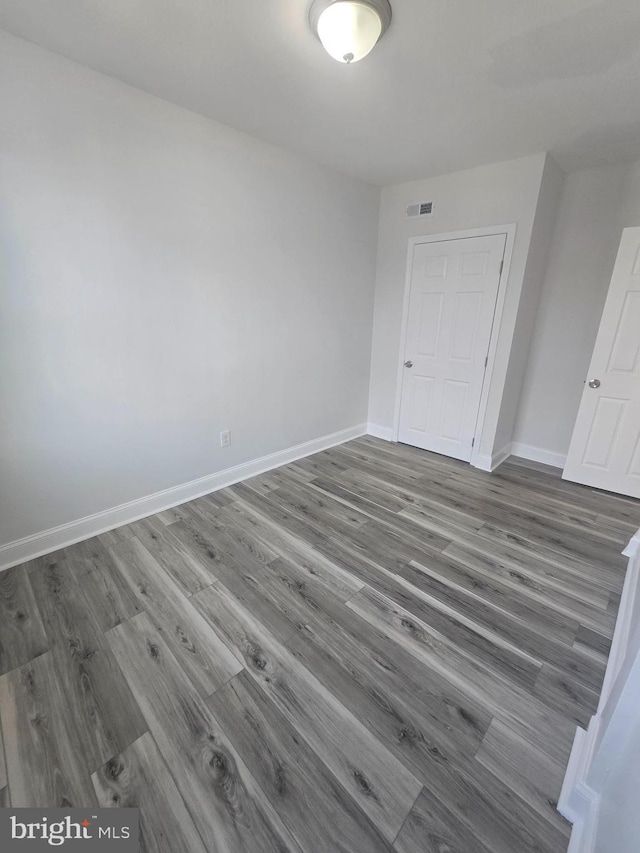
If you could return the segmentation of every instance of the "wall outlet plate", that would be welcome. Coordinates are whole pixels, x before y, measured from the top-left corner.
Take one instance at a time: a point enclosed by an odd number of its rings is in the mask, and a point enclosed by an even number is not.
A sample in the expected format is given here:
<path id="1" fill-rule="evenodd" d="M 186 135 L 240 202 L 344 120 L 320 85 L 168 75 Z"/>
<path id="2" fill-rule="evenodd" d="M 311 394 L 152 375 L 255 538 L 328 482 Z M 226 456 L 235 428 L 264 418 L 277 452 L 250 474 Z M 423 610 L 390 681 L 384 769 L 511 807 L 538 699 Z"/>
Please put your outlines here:
<path id="1" fill-rule="evenodd" d="M 225 430 L 220 432 L 220 445 L 222 448 L 227 447 L 231 444 L 231 435 L 230 430 Z"/>

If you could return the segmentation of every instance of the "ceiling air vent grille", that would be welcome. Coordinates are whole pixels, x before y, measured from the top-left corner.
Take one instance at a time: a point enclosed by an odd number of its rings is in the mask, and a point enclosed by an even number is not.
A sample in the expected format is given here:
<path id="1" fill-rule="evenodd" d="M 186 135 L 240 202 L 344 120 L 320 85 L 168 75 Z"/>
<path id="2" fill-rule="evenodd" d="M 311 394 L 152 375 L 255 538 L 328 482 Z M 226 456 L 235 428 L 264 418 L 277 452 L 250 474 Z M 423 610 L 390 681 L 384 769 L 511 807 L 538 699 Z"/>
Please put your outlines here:
<path id="1" fill-rule="evenodd" d="M 428 216 L 432 215 L 433 211 L 433 202 L 423 202 L 410 205 L 406 210 L 406 214 L 407 218 L 412 218 Z"/>

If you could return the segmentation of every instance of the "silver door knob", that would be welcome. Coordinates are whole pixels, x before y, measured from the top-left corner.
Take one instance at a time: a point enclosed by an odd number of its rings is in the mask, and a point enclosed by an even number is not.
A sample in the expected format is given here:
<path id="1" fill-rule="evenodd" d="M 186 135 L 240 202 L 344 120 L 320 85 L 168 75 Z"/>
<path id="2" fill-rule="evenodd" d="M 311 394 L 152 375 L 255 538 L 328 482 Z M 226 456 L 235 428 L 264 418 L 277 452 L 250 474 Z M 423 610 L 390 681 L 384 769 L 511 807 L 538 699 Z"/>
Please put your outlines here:
<path id="1" fill-rule="evenodd" d="M 596 388 L 600 387 L 601 383 L 600 380 L 596 379 L 591 379 L 588 384 L 590 388 Z"/>
<path id="2" fill-rule="evenodd" d="M 411 368 L 413 366 L 413 362 L 410 360 L 408 360 L 404 362 L 404 366 L 407 368 Z"/>

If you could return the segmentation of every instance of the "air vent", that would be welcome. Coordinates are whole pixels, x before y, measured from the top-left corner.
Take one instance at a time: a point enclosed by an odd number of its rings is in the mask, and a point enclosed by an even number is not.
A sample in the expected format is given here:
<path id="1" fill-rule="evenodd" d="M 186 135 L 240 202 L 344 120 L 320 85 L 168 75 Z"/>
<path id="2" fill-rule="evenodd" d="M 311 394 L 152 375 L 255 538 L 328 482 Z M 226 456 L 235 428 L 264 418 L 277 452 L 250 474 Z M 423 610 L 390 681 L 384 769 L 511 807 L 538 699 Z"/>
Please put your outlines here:
<path id="1" fill-rule="evenodd" d="M 432 215 L 433 211 L 433 202 L 424 202 L 410 205 L 406 210 L 406 214 L 407 218 L 412 218 L 428 216 Z"/>

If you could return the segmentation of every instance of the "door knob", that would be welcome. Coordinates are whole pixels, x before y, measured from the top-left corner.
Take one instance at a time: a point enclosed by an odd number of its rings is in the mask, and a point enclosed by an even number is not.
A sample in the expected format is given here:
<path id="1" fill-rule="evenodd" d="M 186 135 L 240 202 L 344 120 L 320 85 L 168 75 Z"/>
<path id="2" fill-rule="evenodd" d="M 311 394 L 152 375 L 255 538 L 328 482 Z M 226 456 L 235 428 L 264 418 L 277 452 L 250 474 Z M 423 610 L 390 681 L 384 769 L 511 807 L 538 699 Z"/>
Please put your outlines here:
<path id="1" fill-rule="evenodd" d="M 593 389 L 600 387 L 601 383 L 600 380 L 596 379 L 591 379 L 588 384 L 590 388 L 595 388 Z"/>
<path id="2" fill-rule="evenodd" d="M 413 362 L 410 360 L 408 360 L 404 362 L 404 366 L 407 368 L 411 368 L 413 366 Z"/>

